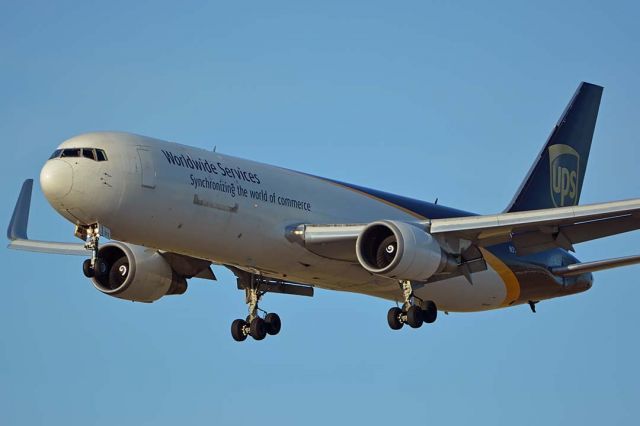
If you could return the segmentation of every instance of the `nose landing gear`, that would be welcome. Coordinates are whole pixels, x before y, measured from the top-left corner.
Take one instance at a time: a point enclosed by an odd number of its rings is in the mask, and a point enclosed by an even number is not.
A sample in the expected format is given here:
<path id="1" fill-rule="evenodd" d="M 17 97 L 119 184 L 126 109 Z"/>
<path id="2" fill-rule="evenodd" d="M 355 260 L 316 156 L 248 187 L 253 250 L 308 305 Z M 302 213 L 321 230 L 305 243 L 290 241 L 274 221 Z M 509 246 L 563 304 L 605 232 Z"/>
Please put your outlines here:
<path id="1" fill-rule="evenodd" d="M 82 269 L 84 274 L 87 278 L 91 278 L 96 275 L 96 271 L 100 272 L 101 268 L 100 259 L 98 258 L 99 248 L 99 241 L 102 234 L 109 238 L 109 232 L 107 228 L 98 224 L 94 224 L 87 226 L 76 226 L 75 235 L 85 241 L 85 249 L 91 251 L 91 258 L 84 261 Z"/>
<path id="2" fill-rule="evenodd" d="M 437 317 L 437 307 L 433 301 L 422 301 L 414 295 L 412 281 L 404 280 L 399 282 L 400 288 L 402 289 L 404 301 L 402 308 L 398 307 L 394 307 L 389 310 L 387 316 L 387 320 L 390 328 L 394 330 L 399 330 L 406 324 L 413 328 L 420 328 L 425 323 L 434 323 Z"/>

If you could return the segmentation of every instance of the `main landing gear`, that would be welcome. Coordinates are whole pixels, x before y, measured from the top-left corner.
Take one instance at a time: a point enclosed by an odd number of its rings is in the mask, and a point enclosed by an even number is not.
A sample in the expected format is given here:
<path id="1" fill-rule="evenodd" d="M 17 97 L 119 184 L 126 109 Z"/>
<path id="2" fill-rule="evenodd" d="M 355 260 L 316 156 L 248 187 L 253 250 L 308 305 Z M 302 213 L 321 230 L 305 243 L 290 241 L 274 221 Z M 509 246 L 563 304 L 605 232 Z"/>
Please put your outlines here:
<path id="1" fill-rule="evenodd" d="M 423 323 L 434 323 L 437 317 L 437 307 L 433 301 L 423 301 L 414 295 L 413 287 L 411 281 L 399 281 L 403 294 L 404 301 L 402 308 L 398 307 L 394 307 L 389 310 L 387 316 L 387 320 L 390 328 L 394 330 L 400 330 L 406 322 L 411 328 L 417 328 L 421 327 Z"/>
<path id="2" fill-rule="evenodd" d="M 256 340 L 262 340 L 268 335 L 277 335 L 281 329 L 281 321 L 279 316 L 275 313 L 267 313 L 259 308 L 258 304 L 261 298 L 266 292 L 260 290 L 257 284 L 258 278 L 251 274 L 251 285 L 245 289 L 246 296 L 245 300 L 248 306 L 249 314 L 245 320 L 241 319 L 237 319 L 232 322 L 231 329 L 232 338 L 237 341 L 244 341 L 249 336 Z M 264 318 L 259 316 L 259 312 L 265 313 Z"/>
<path id="3" fill-rule="evenodd" d="M 233 339 L 239 342 L 244 341 L 249 335 L 255 340 L 262 340 L 268 335 L 277 335 L 281 329 L 281 320 L 277 313 L 268 313 L 259 308 L 259 302 L 263 295 L 268 292 L 290 294 L 304 296 L 313 296 L 313 288 L 270 279 L 233 268 L 230 268 L 237 277 L 238 288 L 245 290 L 245 301 L 248 307 L 249 315 L 244 319 L 237 319 L 232 322 L 231 327 L 231 332 Z"/>

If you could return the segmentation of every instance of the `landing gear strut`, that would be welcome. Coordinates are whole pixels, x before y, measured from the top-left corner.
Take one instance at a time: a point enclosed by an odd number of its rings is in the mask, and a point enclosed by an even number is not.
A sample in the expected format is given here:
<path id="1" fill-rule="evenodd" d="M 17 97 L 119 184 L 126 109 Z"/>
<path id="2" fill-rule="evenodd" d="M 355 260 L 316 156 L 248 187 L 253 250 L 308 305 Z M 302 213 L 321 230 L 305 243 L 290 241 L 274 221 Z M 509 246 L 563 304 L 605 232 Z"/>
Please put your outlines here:
<path id="1" fill-rule="evenodd" d="M 76 227 L 76 236 L 85 240 L 85 248 L 91 252 L 91 259 L 86 259 L 83 263 L 83 273 L 87 278 L 91 278 L 95 276 L 97 269 L 100 273 L 100 264 L 98 256 L 99 249 L 100 231 L 101 227 L 97 224 L 86 227 Z"/>
<path id="2" fill-rule="evenodd" d="M 248 316 L 244 319 L 237 319 L 232 322 L 231 329 L 232 338 L 237 341 L 242 341 L 246 340 L 247 336 L 251 336 L 254 340 L 262 340 L 268 335 L 277 335 L 281 329 L 281 320 L 277 313 L 268 313 L 259 308 L 259 302 L 263 295 L 270 291 L 292 294 L 297 294 L 290 291 L 283 291 L 283 289 L 289 289 L 289 287 L 299 287 L 288 284 L 280 283 L 279 288 L 269 289 L 269 286 L 278 285 L 269 280 L 257 275 L 241 272 L 243 271 L 234 271 L 238 278 L 238 287 L 245 289 L 245 301 L 248 307 Z M 260 316 L 260 313 L 264 314 L 264 318 Z"/>
<path id="3" fill-rule="evenodd" d="M 414 290 L 411 281 L 405 280 L 400 280 L 399 284 L 403 294 L 404 301 L 402 308 L 398 307 L 394 307 L 389 310 L 387 316 L 388 323 L 391 329 L 398 330 L 402 328 L 405 323 L 413 328 L 417 328 L 421 327 L 423 323 L 433 323 L 437 317 L 437 307 L 433 301 L 423 301 L 414 295 Z"/>

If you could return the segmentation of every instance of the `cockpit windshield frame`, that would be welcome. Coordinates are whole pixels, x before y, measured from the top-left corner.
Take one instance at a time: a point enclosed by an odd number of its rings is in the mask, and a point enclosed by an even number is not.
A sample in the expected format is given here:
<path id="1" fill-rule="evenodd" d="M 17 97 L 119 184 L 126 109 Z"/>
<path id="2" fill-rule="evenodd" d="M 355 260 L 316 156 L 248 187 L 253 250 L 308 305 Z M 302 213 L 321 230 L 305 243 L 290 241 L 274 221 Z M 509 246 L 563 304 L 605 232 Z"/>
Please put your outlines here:
<path id="1" fill-rule="evenodd" d="M 95 148 L 65 148 L 63 149 L 56 149 L 49 159 L 62 158 L 79 158 L 81 157 L 100 162 L 108 160 L 107 156 L 104 150 Z"/>

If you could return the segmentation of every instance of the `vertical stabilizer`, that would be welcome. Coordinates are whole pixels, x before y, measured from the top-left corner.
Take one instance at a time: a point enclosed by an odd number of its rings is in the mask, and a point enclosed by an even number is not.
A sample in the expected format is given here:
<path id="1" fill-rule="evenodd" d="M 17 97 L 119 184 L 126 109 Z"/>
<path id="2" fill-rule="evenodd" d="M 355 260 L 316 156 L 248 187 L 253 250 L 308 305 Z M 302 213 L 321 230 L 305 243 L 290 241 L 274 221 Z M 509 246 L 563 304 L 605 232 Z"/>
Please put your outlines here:
<path id="1" fill-rule="evenodd" d="M 588 160 L 593 135 L 603 89 L 603 87 L 583 82 L 579 86 L 524 180 L 515 196 L 506 211 L 511 212 L 577 205 L 579 200 Z"/>

